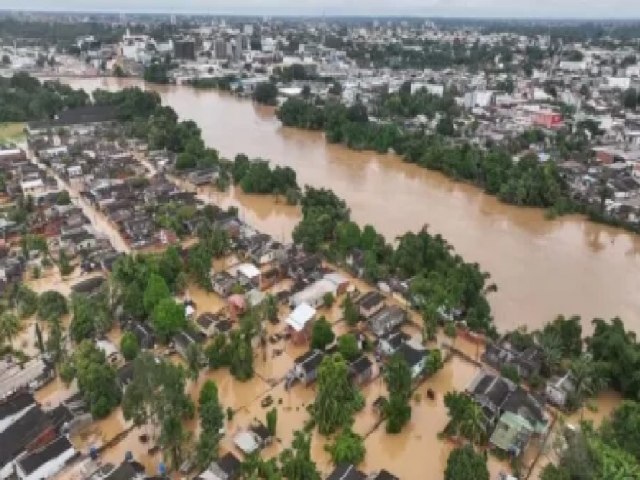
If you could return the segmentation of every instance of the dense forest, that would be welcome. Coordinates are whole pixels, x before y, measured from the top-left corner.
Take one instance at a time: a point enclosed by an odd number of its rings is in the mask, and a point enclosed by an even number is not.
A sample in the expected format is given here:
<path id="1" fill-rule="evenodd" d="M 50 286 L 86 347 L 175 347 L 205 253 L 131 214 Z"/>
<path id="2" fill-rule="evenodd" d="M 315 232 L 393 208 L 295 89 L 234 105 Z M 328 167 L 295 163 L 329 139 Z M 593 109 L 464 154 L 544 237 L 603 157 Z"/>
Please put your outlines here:
<path id="1" fill-rule="evenodd" d="M 447 136 L 445 131 L 429 135 L 419 132 L 407 132 L 391 122 L 375 122 L 370 120 L 365 106 L 359 103 L 348 107 L 332 101 L 321 107 L 300 99 L 288 99 L 278 111 L 278 117 L 284 125 L 325 131 L 327 140 L 332 143 L 342 143 L 352 149 L 371 149 L 384 154 L 391 149 L 404 157 L 405 161 L 442 172 L 451 177 L 474 183 L 490 194 L 496 195 L 505 202 L 518 205 L 551 208 L 558 214 L 571 209 L 566 187 L 554 162 L 540 163 L 534 155 L 526 156 L 517 162 L 505 148 L 497 147 L 482 149 L 465 142 L 457 142 Z M 417 112 L 429 114 L 438 106 L 422 97 L 417 107 L 402 104 L 401 100 L 395 99 L 385 104 L 384 109 L 395 114 L 410 115 Z"/>
<path id="2" fill-rule="evenodd" d="M 57 81 L 49 81 L 41 82 L 25 73 L 17 73 L 9 78 L 0 78 L 0 122 L 21 122 L 33 120 L 44 120 L 52 118 L 54 115 L 67 108 L 72 108 L 86 105 L 89 101 L 89 96 L 82 90 L 75 90 Z"/>

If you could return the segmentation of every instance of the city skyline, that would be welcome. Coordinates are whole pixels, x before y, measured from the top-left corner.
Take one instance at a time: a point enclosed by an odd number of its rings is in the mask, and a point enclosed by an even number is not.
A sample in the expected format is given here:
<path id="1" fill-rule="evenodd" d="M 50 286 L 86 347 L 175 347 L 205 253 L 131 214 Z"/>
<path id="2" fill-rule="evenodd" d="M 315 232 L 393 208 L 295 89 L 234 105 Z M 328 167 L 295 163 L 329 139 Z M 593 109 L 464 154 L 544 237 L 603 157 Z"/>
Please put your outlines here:
<path id="1" fill-rule="evenodd" d="M 517 3 L 506 0 L 399 0 L 391 4 L 384 0 L 370 0 L 365 4 L 348 4 L 335 0 L 308 0 L 303 3 L 290 0 L 248 0 L 240 4 L 230 1 L 186 0 L 179 3 L 169 0 L 136 0 L 132 1 L 120 0 L 95 0 L 89 8 L 82 0 L 63 0 L 52 5 L 50 0 L 26 0 L 20 4 L 20 10 L 45 11 L 112 12 L 135 13 L 184 13 L 222 15 L 294 15 L 317 16 L 321 15 L 336 16 L 407 16 L 511 18 L 578 18 L 591 19 L 640 17 L 640 4 L 630 5 L 628 0 L 611 0 L 605 4 L 591 0 L 567 0 L 560 2 L 553 0 L 526 0 Z M 15 2 L 0 0 L 0 10 L 17 10 Z"/>

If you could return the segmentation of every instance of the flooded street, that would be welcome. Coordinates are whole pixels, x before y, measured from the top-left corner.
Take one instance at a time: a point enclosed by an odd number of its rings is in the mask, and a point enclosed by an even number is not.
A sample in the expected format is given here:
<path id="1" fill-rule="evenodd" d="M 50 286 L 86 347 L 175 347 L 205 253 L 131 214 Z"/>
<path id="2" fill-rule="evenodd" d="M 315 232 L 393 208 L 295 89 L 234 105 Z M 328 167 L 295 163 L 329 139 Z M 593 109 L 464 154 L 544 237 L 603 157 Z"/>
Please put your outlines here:
<path id="1" fill-rule="evenodd" d="M 468 185 L 454 182 L 437 173 L 404 163 L 396 156 L 357 152 L 326 143 L 321 133 L 282 128 L 271 108 L 258 106 L 223 93 L 172 86 L 153 86 L 161 95 L 165 103 L 172 106 L 182 118 L 197 121 L 208 144 L 229 158 L 241 152 L 253 157 L 267 158 L 278 164 L 290 166 L 297 171 L 299 183 L 330 188 L 346 200 L 358 222 L 372 224 L 390 239 L 409 230 L 416 230 L 427 223 L 432 231 L 443 234 L 467 260 L 480 263 L 498 285 L 499 291 L 490 297 L 498 327 L 503 329 L 526 324 L 534 328 L 552 319 L 559 313 L 583 315 L 586 326 L 592 317 L 621 316 L 629 326 L 637 330 L 640 326 L 640 298 L 636 293 L 640 287 L 640 239 L 623 231 L 591 223 L 578 216 L 571 216 L 552 221 L 545 220 L 543 210 L 508 206 Z M 259 198 L 231 193 L 225 194 L 211 193 L 215 200 L 225 205 L 236 205 L 245 219 L 278 238 L 287 238 L 298 217 L 297 210 L 275 202 L 269 197 Z M 116 89 L 143 83 L 132 79 L 68 79 L 72 86 L 89 90 L 100 88 Z"/>

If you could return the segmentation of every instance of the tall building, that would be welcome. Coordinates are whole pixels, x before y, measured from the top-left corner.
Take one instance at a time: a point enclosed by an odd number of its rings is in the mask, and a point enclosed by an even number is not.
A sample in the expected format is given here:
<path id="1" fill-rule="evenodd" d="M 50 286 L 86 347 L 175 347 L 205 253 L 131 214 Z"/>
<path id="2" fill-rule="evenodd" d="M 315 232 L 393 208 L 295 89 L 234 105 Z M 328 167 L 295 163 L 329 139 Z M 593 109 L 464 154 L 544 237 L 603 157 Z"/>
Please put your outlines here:
<path id="1" fill-rule="evenodd" d="M 220 38 L 215 40 L 213 46 L 214 54 L 216 59 L 226 59 L 227 57 L 227 42 L 222 38 Z"/>
<path id="2" fill-rule="evenodd" d="M 179 59 L 191 60 L 195 60 L 195 41 L 192 39 L 183 39 L 179 40 L 174 40 L 174 56 Z"/>

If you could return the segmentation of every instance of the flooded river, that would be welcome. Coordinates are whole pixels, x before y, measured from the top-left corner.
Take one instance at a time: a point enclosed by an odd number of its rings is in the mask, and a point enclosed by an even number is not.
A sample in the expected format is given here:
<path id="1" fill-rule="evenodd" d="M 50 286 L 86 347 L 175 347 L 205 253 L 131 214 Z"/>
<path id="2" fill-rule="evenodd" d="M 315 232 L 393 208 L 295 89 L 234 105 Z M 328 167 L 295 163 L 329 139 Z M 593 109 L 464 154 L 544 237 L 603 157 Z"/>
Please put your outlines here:
<path id="1" fill-rule="evenodd" d="M 215 91 L 199 91 L 187 87 L 153 86 L 183 119 L 193 119 L 201 126 L 206 143 L 230 158 L 241 152 L 253 157 L 262 157 L 296 169 L 300 183 L 331 188 L 348 202 L 355 220 L 361 223 L 371 223 L 389 239 L 428 223 L 431 231 L 444 235 L 467 260 L 477 262 L 491 274 L 500 289 L 491 299 L 497 326 L 502 329 L 527 324 L 532 329 L 550 320 L 558 313 L 581 314 L 584 318 L 621 316 L 630 327 L 640 331 L 640 238 L 619 230 L 593 224 L 575 215 L 548 222 L 542 210 L 518 208 L 506 205 L 470 186 L 452 181 L 439 174 L 402 162 L 397 156 L 357 152 L 326 143 L 321 133 L 283 128 L 274 115 L 274 110 Z M 272 198 L 230 194 L 217 194 L 218 202 L 239 206 L 245 219 L 278 238 L 288 238 L 299 214 L 297 210 L 274 202 Z M 66 81 L 75 87 L 90 90 L 101 88 L 115 89 L 143 83 L 130 79 L 74 79 Z"/>

